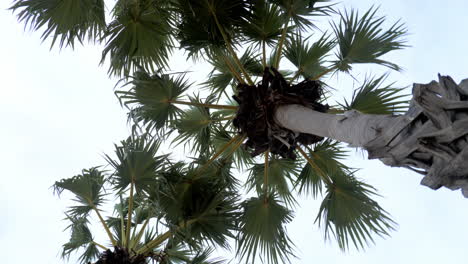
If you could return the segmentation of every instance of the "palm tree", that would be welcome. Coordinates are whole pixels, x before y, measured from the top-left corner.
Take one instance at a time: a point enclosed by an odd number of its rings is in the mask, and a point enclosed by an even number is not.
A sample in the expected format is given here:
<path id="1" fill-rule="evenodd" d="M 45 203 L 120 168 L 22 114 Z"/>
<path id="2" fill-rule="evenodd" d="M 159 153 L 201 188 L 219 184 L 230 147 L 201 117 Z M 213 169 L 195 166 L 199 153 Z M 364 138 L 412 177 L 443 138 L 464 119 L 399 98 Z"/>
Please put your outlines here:
<path id="1" fill-rule="evenodd" d="M 431 187 L 466 188 L 463 162 L 465 155 L 464 102 L 468 95 L 466 81 L 457 86 L 449 77 L 441 77 L 439 84 L 417 85 L 409 108 L 402 89 L 384 84 L 385 76 L 365 79 L 350 101 L 329 107 L 327 101 L 334 91 L 325 83 L 326 77 L 338 72 L 349 73 L 355 64 L 371 63 L 399 71 L 400 66 L 381 57 L 392 51 L 404 48 L 406 30 L 400 21 L 384 28 L 385 17 L 378 17 L 376 7 L 361 14 L 354 10 L 340 11 L 338 6 L 326 0 L 117 0 L 107 22 L 103 0 L 16 0 L 12 7 L 18 18 L 36 30 L 44 28 L 43 39 L 52 38 L 52 46 L 63 48 L 87 41 L 104 44 L 101 62 L 110 61 L 109 75 L 121 77 L 124 84 L 116 93 L 122 105 L 129 109 L 128 117 L 133 129 L 132 136 L 116 147 L 116 159 L 106 156 L 111 171 L 93 167 L 72 178 L 56 182 L 54 189 L 71 191 L 79 204 L 66 212 L 72 238 L 63 248 L 64 258 L 78 248 L 86 247 L 81 262 L 112 263 L 144 263 L 151 259 L 164 263 L 205 263 L 213 246 L 229 247 L 228 238 L 236 239 L 236 254 L 245 261 L 286 262 L 294 255 L 293 244 L 284 227 L 292 220 L 297 193 L 324 197 L 316 220 L 325 229 L 325 238 L 335 237 L 341 249 L 362 248 L 373 242 L 374 235 L 387 236 L 394 226 L 389 214 L 372 199 L 377 190 L 354 177 L 355 170 L 340 161 L 348 154 L 341 141 L 368 149 L 371 157 L 380 159 L 391 166 L 406 166 L 425 175 L 423 183 Z M 196 86 L 187 79 L 185 73 L 171 72 L 170 58 L 176 48 L 183 50 L 188 59 L 211 64 L 213 68 L 206 81 Z M 170 156 L 157 154 L 161 140 L 184 145 L 193 161 L 173 161 Z M 96 214 L 109 239 L 109 244 L 95 242 L 88 225 L 91 211 Z M 105 218 L 101 214 L 108 191 L 115 191 L 114 215 Z M 330 33 L 318 30 L 315 17 L 332 18 Z M 232 173 L 237 170 L 248 172 L 245 191 Z M 194 88 L 202 88 L 209 92 L 187 94 Z"/>
<path id="2" fill-rule="evenodd" d="M 211 241 L 221 246 L 228 247 L 226 239 L 234 236 L 235 222 L 237 216 L 238 196 L 234 190 L 236 182 L 228 170 L 214 169 L 207 172 L 197 171 L 196 167 L 182 162 L 173 163 L 166 155 L 156 155 L 161 142 L 144 136 L 132 136 L 116 145 L 116 160 L 106 154 L 106 159 L 113 172 L 109 173 L 101 168 L 95 167 L 83 170 L 81 174 L 54 183 L 54 190 L 59 194 L 66 190 L 74 194 L 77 205 L 71 206 L 65 216 L 71 223 L 68 227 L 71 231 L 70 241 L 63 245 L 62 257 L 67 257 L 76 249 L 85 248 L 79 259 L 83 264 L 97 259 L 97 263 L 148 263 L 149 259 L 164 263 L 222 263 L 219 259 L 207 260 L 213 249 L 205 241 Z M 104 244 L 96 241 L 89 228 L 89 217 L 92 212 L 96 214 L 109 239 L 109 248 Z M 107 198 L 111 193 L 115 193 L 114 214 L 106 218 L 101 213 Z"/>

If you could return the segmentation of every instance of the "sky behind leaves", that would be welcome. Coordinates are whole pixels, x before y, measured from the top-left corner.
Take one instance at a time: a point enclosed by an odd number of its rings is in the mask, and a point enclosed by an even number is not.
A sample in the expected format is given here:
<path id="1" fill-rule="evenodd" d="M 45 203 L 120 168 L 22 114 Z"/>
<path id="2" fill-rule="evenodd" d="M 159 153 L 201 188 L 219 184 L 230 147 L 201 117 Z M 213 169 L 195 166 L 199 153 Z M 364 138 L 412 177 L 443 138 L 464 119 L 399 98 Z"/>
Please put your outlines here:
<path id="1" fill-rule="evenodd" d="M 101 155 L 113 151 L 113 144 L 128 136 L 125 112 L 119 105 L 113 90 L 116 80 L 107 78 L 106 67 L 99 67 L 100 48 L 89 45 L 60 51 L 56 48 L 49 50 L 49 43 L 40 43 L 40 33 L 24 32 L 24 28 L 7 9 L 10 1 L 6 0 L 0 3 L 0 25 L 2 36 L 0 43 L 0 74 L 2 81 L 0 85 L 0 117 L 2 121 L 0 159 L 2 166 L 0 189 L 0 253 L 3 263 L 11 264 L 22 263 L 64 263 L 59 257 L 61 245 L 67 241 L 63 211 L 67 203 L 66 196 L 61 200 L 53 196 L 50 186 L 57 180 L 75 175 L 85 168 L 105 163 Z M 459 191 L 440 190 L 434 191 L 419 185 L 420 176 L 408 170 L 385 167 L 377 161 L 367 161 L 365 153 L 358 151 L 346 163 L 351 166 L 363 168 L 357 175 L 377 188 L 383 197 L 378 200 L 400 226 L 387 240 L 376 239 L 376 243 L 364 252 L 351 251 L 343 254 L 335 243 L 323 242 L 323 234 L 314 223 L 320 201 L 303 200 L 292 224 L 288 226 L 290 237 L 296 245 L 298 258 L 293 263 L 367 263 L 453 263 L 466 258 L 468 230 L 468 200 L 463 198 Z M 346 6 L 364 11 L 373 5 L 380 5 L 379 14 L 387 15 L 389 24 L 401 18 L 409 29 L 408 44 L 412 47 L 389 55 L 388 59 L 402 65 L 404 72 L 390 74 L 387 80 L 408 87 L 414 82 L 427 83 L 436 78 L 438 73 L 451 75 L 457 83 L 468 76 L 468 22 L 466 18 L 468 2 L 461 0 L 441 1 L 378 1 L 354 0 L 341 2 Z M 350 79 L 339 75 L 331 78 L 331 83 L 345 95 L 350 95 L 353 88 L 359 86 Z M 205 77 L 209 69 L 201 65 L 191 65 L 177 56 L 173 58 L 179 70 L 199 71 L 193 78 Z M 386 69 L 363 66 L 356 69 L 356 78 L 362 81 L 366 73 L 384 73 Z"/>

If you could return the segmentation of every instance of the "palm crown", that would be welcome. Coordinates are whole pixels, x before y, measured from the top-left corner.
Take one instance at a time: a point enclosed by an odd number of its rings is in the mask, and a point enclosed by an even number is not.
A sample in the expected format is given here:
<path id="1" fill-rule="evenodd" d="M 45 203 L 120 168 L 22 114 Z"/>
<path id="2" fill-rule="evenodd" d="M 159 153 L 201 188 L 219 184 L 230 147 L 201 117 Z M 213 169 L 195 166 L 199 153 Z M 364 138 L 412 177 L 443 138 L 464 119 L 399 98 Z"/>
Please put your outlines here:
<path id="1" fill-rule="evenodd" d="M 286 233 L 285 225 L 292 220 L 298 193 L 323 198 L 316 221 L 325 231 L 325 238 L 334 237 L 341 249 L 362 248 L 373 241 L 374 235 L 385 236 L 395 226 L 388 214 L 371 198 L 377 191 L 354 176 L 355 169 L 341 162 L 348 154 L 340 143 L 332 140 L 302 135 L 271 127 L 266 112 L 261 115 L 251 109 L 276 106 L 279 102 L 265 100 L 256 105 L 259 94 L 273 90 L 283 104 L 302 98 L 302 103 L 317 110 L 339 113 L 352 108 L 368 114 L 392 114 L 402 112 L 407 106 L 400 94 L 402 89 L 383 85 L 385 77 L 367 78 L 347 102 L 329 107 L 327 101 L 333 91 L 326 85 L 324 77 L 335 72 L 349 73 L 354 64 L 372 62 L 399 71 L 399 66 L 382 58 L 387 53 L 404 47 L 405 28 L 398 22 L 387 28 L 383 27 L 384 18 L 376 15 L 377 9 L 371 8 L 362 15 L 354 10 L 340 11 L 338 6 L 325 0 L 117 0 L 107 22 L 103 0 L 17 0 L 12 7 L 20 19 L 36 30 L 44 29 L 42 38 L 52 37 L 52 46 L 68 47 L 88 40 L 104 44 L 101 61 L 110 60 L 109 74 L 121 77 L 125 83 L 116 93 L 121 103 L 130 110 L 128 116 L 133 128 L 131 136 L 116 146 L 115 157 L 105 155 L 109 168 L 95 167 L 84 170 L 77 176 L 56 182 L 54 188 L 59 193 L 66 189 L 75 195 L 77 205 L 69 208 L 65 218 L 70 221 L 71 239 L 63 247 L 63 257 L 82 248 L 81 262 L 112 263 L 144 263 L 150 259 L 164 263 L 220 263 L 220 259 L 208 259 L 213 247 L 230 248 L 229 239 L 235 239 L 237 256 L 247 262 L 261 261 L 275 263 L 287 262 L 294 254 L 293 243 Z M 203 83 L 193 84 L 181 73 L 171 73 L 170 58 L 175 49 L 181 49 L 197 63 L 208 62 L 214 68 Z M 192 161 L 176 161 L 169 155 L 161 155 L 160 144 L 169 140 L 187 148 Z M 89 226 L 90 213 L 96 214 L 109 239 L 108 244 L 95 241 Z M 332 18 L 330 32 L 321 32 L 314 23 L 319 17 Z M 107 198 L 115 202 L 113 215 L 101 215 Z M 233 175 L 238 170 L 249 175 L 244 183 Z M 189 88 L 202 87 L 205 92 L 188 95 Z"/>

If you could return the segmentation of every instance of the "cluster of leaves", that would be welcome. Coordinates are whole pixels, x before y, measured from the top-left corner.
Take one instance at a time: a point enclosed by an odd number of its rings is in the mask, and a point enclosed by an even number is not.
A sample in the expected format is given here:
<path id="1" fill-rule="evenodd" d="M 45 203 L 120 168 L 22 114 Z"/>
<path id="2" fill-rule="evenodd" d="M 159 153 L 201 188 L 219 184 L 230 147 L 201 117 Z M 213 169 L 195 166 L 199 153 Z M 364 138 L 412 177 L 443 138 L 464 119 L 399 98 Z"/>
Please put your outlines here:
<path id="1" fill-rule="evenodd" d="M 110 256 L 110 246 L 140 258 L 164 260 L 168 263 L 194 263 L 195 259 L 203 257 L 203 261 L 207 261 L 208 255 L 202 253 L 214 246 L 228 247 L 227 238 L 235 237 L 236 225 L 238 216 L 239 198 L 235 191 L 237 183 L 230 173 L 230 164 L 215 163 L 209 171 L 201 171 L 199 166 L 181 162 L 173 163 L 166 155 L 157 155 L 160 142 L 148 136 L 133 136 L 116 146 L 115 159 L 108 155 L 106 157 L 112 171 L 105 171 L 98 167 L 83 170 L 79 175 L 59 181 L 54 184 L 55 191 L 60 194 L 65 190 L 74 194 L 77 205 L 72 206 L 65 212 L 70 223 L 71 237 L 69 242 L 64 244 L 62 256 L 67 257 L 76 250 L 84 248 L 79 260 L 83 263 L 96 260 L 104 249 Z M 107 233 L 110 245 L 97 242 L 90 231 L 89 218 L 94 212 Z M 106 218 L 101 213 L 106 207 L 106 200 L 117 201 L 114 207 L 114 213 Z M 215 261 L 202 263 L 219 263 Z"/>
<path id="2" fill-rule="evenodd" d="M 267 151 L 262 155 L 253 159 L 242 145 L 246 136 L 238 133 L 232 125 L 238 106 L 231 100 L 238 84 L 254 84 L 268 67 L 275 67 L 291 85 L 304 80 L 318 80 L 326 87 L 324 77 L 335 72 L 351 73 L 353 64 L 371 63 L 399 70 L 397 65 L 381 58 L 387 53 L 404 47 L 405 28 L 398 22 L 385 29 L 383 17 L 376 17 L 377 9 L 371 8 L 362 15 L 353 10 L 343 12 L 326 0 L 118 0 L 112 10 L 110 22 L 105 22 L 103 0 L 16 0 L 12 7 L 19 19 L 37 30 L 45 28 L 42 38 L 52 37 L 52 46 L 58 38 L 60 47 L 73 46 L 75 41 L 82 42 L 85 38 L 105 44 L 102 60 L 110 59 L 109 73 L 122 77 L 126 84 L 116 92 L 121 104 L 129 109 L 129 120 L 133 127 L 133 135 L 116 147 L 116 158 L 106 156 L 111 172 L 94 167 L 72 178 L 58 181 L 54 186 L 59 193 L 64 190 L 72 192 L 77 203 L 66 212 L 72 239 L 63 247 L 63 257 L 84 246 L 84 252 L 80 259 L 84 263 L 99 258 L 99 252 L 111 245 L 127 249 L 131 252 L 166 263 L 219 263 L 220 260 L 207 261 L 212 247 L 229 248 L 229 238 L 237 239 L 236 250 L 240 258 L 252 262 L 260 260 L 270 263 L 288 262 L 294 254 L 293 244 L 286 231 L 286 225 L 292 220 L 299 193 L 323 199 L 316 221 L 324 228 L 326 238 L 334 237 L 343 251 L 352 245 L 359 249 L 373 241 L 373 235 L 385 236 L 395 225 L 388 215 L 373 199 L 377 191 L 356 178 L 353 170 L 342 163 L 347 154 L 338 142 L 327 140 L 315 144 L 310 148 L 296 145 L 297 160 L 284 159 Z M 330 108 L 338 112 L 354 109 L 370 114 L 393 114 L 405 109 L 405 102 L 400 95 L 401 89 L 382 85 L 384 77 L 366 79 L 350 101 Z M 210 96 L 189 95 L 188 91 L 194 86 L 184 74 L 170 74 L 170 56 L 176 48 L 184 49 L 188 57 L 211 64 L 213 70 L 201 85 Z M 167 155 L 160 155 L 160 140 L 183 145 L 193 158 L 191 162 L 173 160 Z M 96 214 L 110 241 L 103 245 L 96 242 L 88 226 L 91 211 Z M 330 33 L 313 34 L 316 17 L 332 18 Z M 244 200 L 242 185 L 233 175 L 235 171 L 248 172 L 246 183 L 250 198 Z M 101 215 L 106 197 L 115 202 L 114 214 L 105 218 Z M 282 69 L 282 58 L 293 64 L 294 69 Z"/>

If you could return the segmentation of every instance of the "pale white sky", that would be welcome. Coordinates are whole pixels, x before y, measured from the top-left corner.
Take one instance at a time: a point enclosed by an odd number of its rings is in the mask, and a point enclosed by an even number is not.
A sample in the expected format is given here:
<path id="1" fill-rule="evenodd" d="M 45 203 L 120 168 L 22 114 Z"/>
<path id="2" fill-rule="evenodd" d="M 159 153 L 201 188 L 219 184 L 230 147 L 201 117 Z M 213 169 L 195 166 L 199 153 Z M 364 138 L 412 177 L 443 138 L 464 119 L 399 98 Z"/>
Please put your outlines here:
<path id="1" fill-rule="evenodd" d="M 41 44 L 40 34 L 25 32 L 10 12 L 5 10 L 10 4 L 10 0 L 3 0 L 0 5 L 0 29 L 2 37 L 0 44 L 0 117 L 2 121 L 0 132 L 0 256 L 5 264 L 30 263 L 45 264 L 64 263 L 59 257 L 61 245 L 68 240 L 68 232 L 63 233 L 66 223 L 62 220 L 66 201 L 53 196 L 50 186 L 57 180 L 75 175 L 83 168 L 103 164 L 102 153 L 111 153 L 114 144 L 128 135 L 125 115 L 113 93 L 116 80 L 107 79 L 106 68 L 99 67 L 100 48 L 91 46 L 79 47 L 74 51 L 67 49 L 60 51 L 56 48 L 50 51 L 48 43 Z M 358 264 L 433 263 L 462 263 L 468 251 L 468 200 L 463 198 L 459 191 L 440 190 L 434 191 L 419 185 L 420 176 L 408 170 L 385 167 L 377 161 L 366 161 L 366 154 L 357 152 L 346 164 L 363 168 L 357 175 L 377 188 L 383 196 L 379 201 L 400 226 L 388 239 L 376 239 L 376 245 L 371 246 L 364 252 L 351 251 L 343 254 L 334 243 L 323 242 L 323 233 L 313 224 L 320 202 L 305 198 L 297 210 L 295 220 L 288 228 L 290 237 L 296 245 L 298 258 L 292 263 L 308 263 L 317 262 Z M 387 57 L 405 68 L 404 72 L 391 74 L 388 79 L 404 86 L 417 82 L 426 83 L 436 78 L 438 73 L 451 75 L 457 82 L 468 77 L 468 2 L 463 0 L 437 1 L 433 0 L 387 1 L 354 0 L 341 2 L 364 11 L 373 4 L 380 5 L 380 14 L 386 14 L 390 22 L 401 18 L 409 30 L 408 43 L 411 47 Z M 336 87 L 348 94 L 352 91 L 353 83 L 346 79 L 333 80 Z M 382 68 L 358 67 L 355 74 L 360 78 L 371 71 L 383 72 Z M 177 57 L 177 69 L 198 71 L 200 66 L 189 66 Z M 205 76 L 207 68 L 197 76 Z"/>

